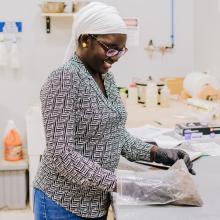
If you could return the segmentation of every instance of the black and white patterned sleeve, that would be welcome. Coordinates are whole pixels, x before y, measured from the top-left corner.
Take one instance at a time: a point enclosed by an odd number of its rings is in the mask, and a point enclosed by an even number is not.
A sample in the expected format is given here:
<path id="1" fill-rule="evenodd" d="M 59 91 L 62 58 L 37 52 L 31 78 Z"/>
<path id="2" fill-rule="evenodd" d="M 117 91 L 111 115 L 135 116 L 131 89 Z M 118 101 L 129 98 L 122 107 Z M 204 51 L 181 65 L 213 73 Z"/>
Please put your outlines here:
<path id="1" fill-rule="evenodd" d="M 113 191 L 116 184 L 116 177 L 114 173 L 108 170 L 104 169 L 98 164 L 84 157 L 73 149 L 74 129 L 75 114 L 74 113 L 74 103 L 76 102 L 77 92 L 77 85 L 79 85 L 79 80 L 74 78 L 72 73 L 60 68 L 52 74 L 42 88 L 41 93 L 41 99 L 43 119 L 46 137 L 46 141 L 47 145 L 46 154 L 58 173 L 70 181 L 86 186 L 93 186 L 105 191 Z"/>
<path id="2" fill-rule="evenodd" d="M 121 155 L 125 157 L 127 159 L 131 161 L 135 161 L 140 160 L 150 161 L 150 149 L 155 145 L 149 144 L 151 143 L 146 143 L 141 140 L 140 139 L 133 136 L 124 128 L 123 130 L 122 141 L 123 142 L 122 147 Z M 111 77 L 111 93 L 113 93 L 116 98 L 115 102 L 119 102 L 119 106 L 122 105 L 123 105 L 116 84 L 113 73 L 108 75 Z"/>
<path id="3" fill-rule="evenodd" d="M 152 144 L 143 142 L 142 140 L 133 136 L 125 129 L 124 128 L 123 145 L 121 155 L 128 159 L 128 160 L 133 161 L 141 160 L 150 161 L 150 152 L 151 148 L 155 145 Z"/>

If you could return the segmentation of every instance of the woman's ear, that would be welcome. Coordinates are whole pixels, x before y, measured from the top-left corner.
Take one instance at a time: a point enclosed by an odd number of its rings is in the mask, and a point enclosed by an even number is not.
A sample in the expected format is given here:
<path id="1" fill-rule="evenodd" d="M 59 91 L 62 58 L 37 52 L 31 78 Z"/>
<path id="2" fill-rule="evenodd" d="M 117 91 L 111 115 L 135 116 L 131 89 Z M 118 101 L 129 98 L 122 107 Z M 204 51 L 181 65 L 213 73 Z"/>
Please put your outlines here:
<path id="1" fill-rule="evenodd" d="M 81 35 L 79 38 L 79 47 L 84 48 L 88 47 L 89 39 L 89 35 L 85 34 L 86 35 Z"/>

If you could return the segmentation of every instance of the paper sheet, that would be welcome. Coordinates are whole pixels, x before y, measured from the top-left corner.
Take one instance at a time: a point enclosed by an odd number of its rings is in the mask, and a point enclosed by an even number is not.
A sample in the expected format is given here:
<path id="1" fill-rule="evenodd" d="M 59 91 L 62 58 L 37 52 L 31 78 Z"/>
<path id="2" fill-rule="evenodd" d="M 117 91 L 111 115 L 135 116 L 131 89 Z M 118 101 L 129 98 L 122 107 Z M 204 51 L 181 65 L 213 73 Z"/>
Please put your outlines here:
<path id="1" fill-rule="evenodd" d="M 152 140 L 156 142 L 159 147 L 164 148 L 173 148 L 178 145 L 184 142 L 184 140 L 179 140 L 170 136 L 166 135 L 159 135 L 161 136 L 153 137 Z"/>
<path id="2" fill-rule="evenodd" d="M 132 135 L 137 137 L 143 140 L 148 140 L 161 135 L 168 132 L 173 131 L 173 129 L 165 128 L 158 127 L 149 125 L 144 125 L 146 126 L 135 128 L 126 129 L 132 134 Z"/>
<path id="3" fill-rule="evenodd" d="M 220 145 L 214 142 L 205 142 L 203 143 L 193 143 L 191 147 L 196 152 L 200 152 L 204 154 L 204 155 L 215 156 L 220 156 Z"/>

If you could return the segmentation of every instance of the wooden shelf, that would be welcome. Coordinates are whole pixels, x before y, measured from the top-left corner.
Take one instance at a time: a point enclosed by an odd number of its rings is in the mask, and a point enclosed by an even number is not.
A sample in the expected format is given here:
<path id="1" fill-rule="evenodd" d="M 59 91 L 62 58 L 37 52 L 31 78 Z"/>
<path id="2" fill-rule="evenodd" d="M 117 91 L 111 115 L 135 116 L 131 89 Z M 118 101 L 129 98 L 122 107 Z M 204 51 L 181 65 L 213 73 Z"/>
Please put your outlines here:
<path id="1" fill-rule="evenodd" d="M 51 32 L 50 28 L 51 26 L 51 19 L 49 18 L 54 17 L 68 17 L 73 18 L 75 14 L 76 13 L 42 13 L 42 16 L 46 18 L 46 33 L 50 33 Z"/>
<path id="2" fill-rule="evenodd" d="M 45 17 L 74 17 L 75 14 L 73 13 L 42 13 L 42 16 Z"/>

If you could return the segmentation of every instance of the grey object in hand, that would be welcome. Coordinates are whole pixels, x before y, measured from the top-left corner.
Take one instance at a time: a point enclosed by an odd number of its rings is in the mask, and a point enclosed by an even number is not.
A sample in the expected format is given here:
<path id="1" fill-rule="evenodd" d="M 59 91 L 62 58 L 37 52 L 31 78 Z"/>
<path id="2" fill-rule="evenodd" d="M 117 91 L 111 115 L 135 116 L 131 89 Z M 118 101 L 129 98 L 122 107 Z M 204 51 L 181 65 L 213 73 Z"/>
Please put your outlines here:
<path id="1" fill-rule="evenodd" d="M 182 159 L 183 159 L 188 169 L 191 174 L 195 175 L 195 171 L 192 169 L 193 165 L 192 161 L 191 161 L 189 156 L 185 151 L 177 149 L 170 149 L 158 148 L 158 149 L 155 153 L 154 161 L 157 163 L 161 163 L 165 165 L 172 166 L 177 160 Z"/>

